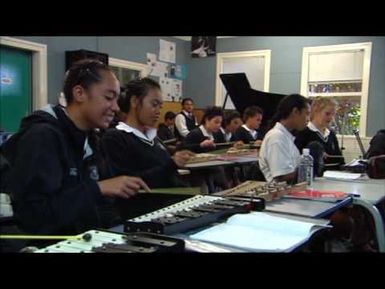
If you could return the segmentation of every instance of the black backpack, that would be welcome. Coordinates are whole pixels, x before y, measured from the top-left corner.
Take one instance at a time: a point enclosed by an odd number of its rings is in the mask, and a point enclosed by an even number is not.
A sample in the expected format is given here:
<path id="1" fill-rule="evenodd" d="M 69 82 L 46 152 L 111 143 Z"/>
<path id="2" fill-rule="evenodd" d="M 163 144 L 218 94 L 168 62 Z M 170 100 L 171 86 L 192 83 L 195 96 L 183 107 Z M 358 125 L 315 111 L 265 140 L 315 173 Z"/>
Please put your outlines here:
<path id="1" fill-rule="evenodd" d="M 10 172 L 11 166 L 11 160 L 10 162 L 9 157 L 6 156 L 4 148 L 4 144 L 3 142 L 0 146 L 0 193 L 7 193 L 7 186 Z"/>
<path id="2" fill-rule="evenodd" d="M 21 136 L 25 133 L 26 129 L 21 129 L 16 133 L 11 135 L 10 137 L 8 136 L 7 140 L 1 143 L 0 148 L 0 193 L 4 193 L 9 194 L 7 187 L 9 181 L 9 177 L 11 170 L 13 160 L 16 153 L 16 147 L 17 143 Z"/>
<path id="3" fill-rule="evenodd" d="M 370 142 L 370 145 L 368 150 L 366 154 L 365 155 L 365 159 L 370 159 L 368 158 L 381 155 L 385 155 L 385 129 L 381 129 L 383 130 L 379 130 Z"/>

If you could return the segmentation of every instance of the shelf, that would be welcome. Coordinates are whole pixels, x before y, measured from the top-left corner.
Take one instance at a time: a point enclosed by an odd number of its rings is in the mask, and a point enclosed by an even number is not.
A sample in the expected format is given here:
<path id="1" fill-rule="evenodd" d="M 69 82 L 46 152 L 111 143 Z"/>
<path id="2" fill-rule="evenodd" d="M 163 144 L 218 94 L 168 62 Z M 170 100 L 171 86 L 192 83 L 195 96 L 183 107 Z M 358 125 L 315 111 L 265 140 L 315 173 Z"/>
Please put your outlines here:
<path id="1" fill-rule="evenodd" d="M 331 92 L 329 93 L 308 93 L 308 97 L 315 97 L 319 96 L 326 97 L 336 97 L 353 96 L 361 96 L 362 94 L 362 92 Z"/>
<path id="2" fill-rule="evenodd" d="M 356 79 L 354 80 L 333 80 L 317 81 L 308 81 L 308 84 L 328 84 L 330 83 L 335 84 L 344 83 L 342 84 L 349 83 L 362 83 L 362 79 Z"/>

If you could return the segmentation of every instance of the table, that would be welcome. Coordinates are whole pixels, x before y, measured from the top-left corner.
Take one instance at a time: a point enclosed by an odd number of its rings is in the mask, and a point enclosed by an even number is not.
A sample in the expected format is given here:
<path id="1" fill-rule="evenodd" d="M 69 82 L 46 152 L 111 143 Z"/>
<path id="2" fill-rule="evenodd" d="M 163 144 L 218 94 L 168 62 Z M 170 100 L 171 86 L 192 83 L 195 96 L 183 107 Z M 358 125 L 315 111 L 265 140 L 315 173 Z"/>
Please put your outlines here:
<path id="1" fill-rule="evenodd" d="M 354 194 L 352 200 L 353 205 L 361 206 L 368 210 L 372 216 L 375 224 L 376 235 L 380 252 L 385 252 L 385 227 L 384 220 L 378 208 L 379 204 L 385 201 L 385 180 L 370 179 L 364 180 L 344 181 L 330 180 L 323 178 L 316 178 L 313 185 L 313 188 L 319 190 L 335 190 L 342 191 L 347 193 Z"/>

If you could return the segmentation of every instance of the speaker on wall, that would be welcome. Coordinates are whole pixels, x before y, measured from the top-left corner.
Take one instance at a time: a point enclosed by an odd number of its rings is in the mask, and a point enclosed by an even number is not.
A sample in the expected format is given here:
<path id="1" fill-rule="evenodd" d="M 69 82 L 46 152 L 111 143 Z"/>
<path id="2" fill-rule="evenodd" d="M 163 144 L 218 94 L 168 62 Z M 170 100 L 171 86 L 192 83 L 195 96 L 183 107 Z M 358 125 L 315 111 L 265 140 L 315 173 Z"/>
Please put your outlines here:
<path id="1" fill-rule="evenodd" d="M 71 67 L 74 62 L 85 59 L 96 59 L 107 65 L 109 64 L 108 58 L 108 54 L 96 52 L 85 50 L 76 50 L 72 51 L 66 51 L 65 54 L 66 61 L 65 66 L 66 71 Z"/>

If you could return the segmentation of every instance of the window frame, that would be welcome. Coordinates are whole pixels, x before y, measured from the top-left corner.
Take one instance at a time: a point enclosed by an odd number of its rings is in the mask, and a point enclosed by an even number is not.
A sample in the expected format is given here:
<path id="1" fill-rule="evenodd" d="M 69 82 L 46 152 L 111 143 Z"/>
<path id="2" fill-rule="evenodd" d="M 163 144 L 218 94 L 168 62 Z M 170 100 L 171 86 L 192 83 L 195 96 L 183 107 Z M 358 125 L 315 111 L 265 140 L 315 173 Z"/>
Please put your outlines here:
<path id="1" fill-rule="evenodd" d="M 269 92 L 270 77 L 271 55 L 271 50 L 254 50 L 252 51 L 241 51 L 235 52 L 217 53 L 216 64 L 216 78 L 215 101 L 215 105 L 223 107 L 221 106 L 224 104 L 219 102 L 223 102 L 222 97 L 224 87 L 219 76 L 223 68 L 223 64 L 225 59 L 231 58 L 254 57 L 261 57 L 261 56 L 265 57 L 264 78 L 264 83 L 263 92 Z"/>
<path id="2" fill-rule="evenodd" d="M 364 54 L 363 59 L 362 84 L 360 108 L 361 112 L 359 132 L 360 136 L 366 137 L 367 126 L 368 104 L 369 89 L 370 71 L 371 58 L 372 42 L 366 42 L 362 43 L 354 43 L 346 44 L 330 45 L 307 47 L 303 47 L 302 59 L 301 82 L 301 94 L 308 97 L 308 91 L 309 63 L 309 56 L 312 54 L 328 53 L 332 52 L 349 51 L 363 50 Z M 333 93 L 324 94 L 320 93 L 318 94 L 325 97 L 335 95 Z M 338 97 L 338 92 L 335 96 Z"/>
<path id="3" fill-rule="evenodd" d="M 139 71 L 141 79 L 142 77 L 146 77 L 148 74 L 148 66 L 145 64 L 140 63 L 136 62 L 129 61 L 121 59 L 109 57 L 109 66 L 114 67 L 129 69 Z"/>

